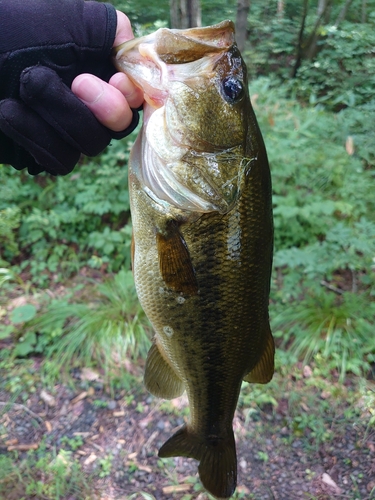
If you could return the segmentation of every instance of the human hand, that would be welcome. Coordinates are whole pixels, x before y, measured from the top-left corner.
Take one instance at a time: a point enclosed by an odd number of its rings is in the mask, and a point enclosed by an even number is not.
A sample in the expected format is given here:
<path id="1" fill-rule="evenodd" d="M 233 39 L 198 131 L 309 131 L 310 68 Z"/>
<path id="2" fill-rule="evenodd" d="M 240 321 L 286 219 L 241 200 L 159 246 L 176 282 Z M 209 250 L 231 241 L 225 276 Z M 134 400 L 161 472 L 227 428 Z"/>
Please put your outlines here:
<path id="1" fill-rule="evenodd" d="M 132 38 L 130 25 L 125 15 L 120 15 L 120 25 L 116 33 L 118 15 L 111 5 L 79 0 L 35 0 L 28 2 L 21 0 L 1 0 L 0 5 L 0 18 L 6 18 L 0 38 L 0 163 L 9 163 L 18 169 L 28 168 L 29 173 L 36 174 L 44 170 L 55 175 L 69 173 L 78 161 L 81 153 L 94 157 L 105 148 L 113 138 L 122 138 L 134 129 L 138 122 L 138 112 L 131 113 L 129 106 L 139 107 L 143 99 L 128 80 L 116 74 L 110 58 L 112 47 L 118 36 Z M 93 78 L 103 86 L 103 93 L 87 106 L 70 90 L 74 78 L 82 74 L 90 74 L 90 86 Z M 130 122 L 130 126 L 126 131 L 122 129 Z M 114 107 L 121 113 L 114 114 Z"/>
<path id="2" fill-rule="evenodd" d="M 108 83 L 91 74 L 80 74 L 73 80 L 71 88 L 75 95 L 79 97 L 94 114 L 101 123 L 110 129 L 117 132 L 124 130 L 130 125 L 133 117 L 133 112 L 131 108 L 136 109 L 142 105 L 144 99 L 143 94 L 140 88 L 136 87 L 124 73 L 115 73 L 110 79 Z M 113 45 L 116 46 L 134 37 L 129 20 L 122 12 L 117 11 L 117 27 L 115 40 Z"/>

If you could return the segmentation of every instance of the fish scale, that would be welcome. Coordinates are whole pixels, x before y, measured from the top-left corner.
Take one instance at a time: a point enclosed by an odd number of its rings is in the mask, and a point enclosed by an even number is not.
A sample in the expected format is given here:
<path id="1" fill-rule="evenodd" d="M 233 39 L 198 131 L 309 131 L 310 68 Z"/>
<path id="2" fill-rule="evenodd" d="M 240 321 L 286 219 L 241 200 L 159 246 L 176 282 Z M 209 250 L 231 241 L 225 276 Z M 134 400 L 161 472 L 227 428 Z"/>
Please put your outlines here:
<path id="1" fill-rule="evenodd" d="M 245 65 L 235 44 L 233 23 L 225 21 L 216 26 L 187 30 L 161 30 L 135 41 L 128 42 L 116 49 L 116 65 L 145 91 L 146 99 L 143 127 L 133 148 L 129 165 L 129 186 L 133 227 L 133 271 L 139 300 L 156 333 L 146 363 L 144 382 L 147 389 L 160 398 L 174 398 L 187 391 L 191 418 L 159 450 L 160 457 L 185 456 L 199 460 L 198 472 L 205 489 L 218 498 L 229 498 L 236 489 L 237 461 L 232 422 L 242 381 L 265 384 L 273 377 L 274 345 L 269 324 L 268 309 L 273 238 L 270 172 L 264 145 L 249 98 Z M 154 89 L 163 99 L 153 100 Z M 168 150 L 167 144 L 171 144 L 172 156 Z"/>

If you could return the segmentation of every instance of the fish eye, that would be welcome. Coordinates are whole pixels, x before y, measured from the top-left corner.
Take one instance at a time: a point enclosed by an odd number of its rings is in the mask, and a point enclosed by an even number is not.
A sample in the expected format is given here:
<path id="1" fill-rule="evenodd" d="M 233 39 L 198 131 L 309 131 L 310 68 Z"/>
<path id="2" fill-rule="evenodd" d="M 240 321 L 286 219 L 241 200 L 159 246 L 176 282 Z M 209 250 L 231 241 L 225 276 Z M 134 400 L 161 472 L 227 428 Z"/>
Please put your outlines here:
<path id="1" fill-rule="evenodd" d="M 229 102 L 232 103 L 236 102 L 242 98 L 244 91 L 243 83 L 239 80 L 231 76 L 223 80 L 222 86 L 225 99 Z"/>

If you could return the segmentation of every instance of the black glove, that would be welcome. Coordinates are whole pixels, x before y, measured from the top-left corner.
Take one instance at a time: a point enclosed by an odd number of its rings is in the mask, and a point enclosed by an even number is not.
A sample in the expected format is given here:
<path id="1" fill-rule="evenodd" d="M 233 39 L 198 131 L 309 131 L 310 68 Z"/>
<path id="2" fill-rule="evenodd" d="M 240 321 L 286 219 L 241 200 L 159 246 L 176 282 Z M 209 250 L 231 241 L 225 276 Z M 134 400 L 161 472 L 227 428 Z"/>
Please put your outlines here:
<path id="1" fill-rule="evenodd" d="M 124 132 L 114 132 L 99 123 L 92 112 L 71 92 L 70 87 L 74 78 L 81 73 L 91 73 L 106 81 L 116 72 L 110 60 L 111 49 L 115 38 L 117 23 L 116 11 L 111 5 L 77 0 L 0 0 L 0 163 L 8 163 L 19 169 L 27 167 L 30 174 L 36 174 L 45 170 L 54 175 L 70 173 L 82 153 L 91 156 L 97 155 L 108 145 L 112 138 L 122 138 L 132 132 L 138 123 L 138 113 L 134 111 L 131 125 Z"/>

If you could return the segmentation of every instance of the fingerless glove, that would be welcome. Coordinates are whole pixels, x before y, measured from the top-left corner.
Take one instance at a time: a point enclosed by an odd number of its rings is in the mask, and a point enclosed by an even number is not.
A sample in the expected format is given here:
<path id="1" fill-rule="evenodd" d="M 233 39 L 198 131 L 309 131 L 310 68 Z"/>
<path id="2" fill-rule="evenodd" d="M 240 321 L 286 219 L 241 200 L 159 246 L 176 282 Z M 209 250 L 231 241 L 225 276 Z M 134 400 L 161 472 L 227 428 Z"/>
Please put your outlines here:
<path id="1" fill-rule="evenodd" d="M 73 79 L 81 73 L 91 73 L 106 81 L 116 72 L 110 60 L 111 49 L 116 35 L 117 17 L 115 8 L 108 4 L 79 0 L 0 0 L 0 163 L 9 163 L 18 169 L 27 168 L 30 174 L 36 174 L 45 170 L 54 175 L 67 174 L 73 169 L 82 153 L 88 156 L 96 156 L 108 145 L 112 138 L 118 139 L 127 135 L 138 125 L 138 111 L 133 111 L 133 121 L 124 132 L 114 132 L 100 124 L 92 112 L 70 90 Z"/>

